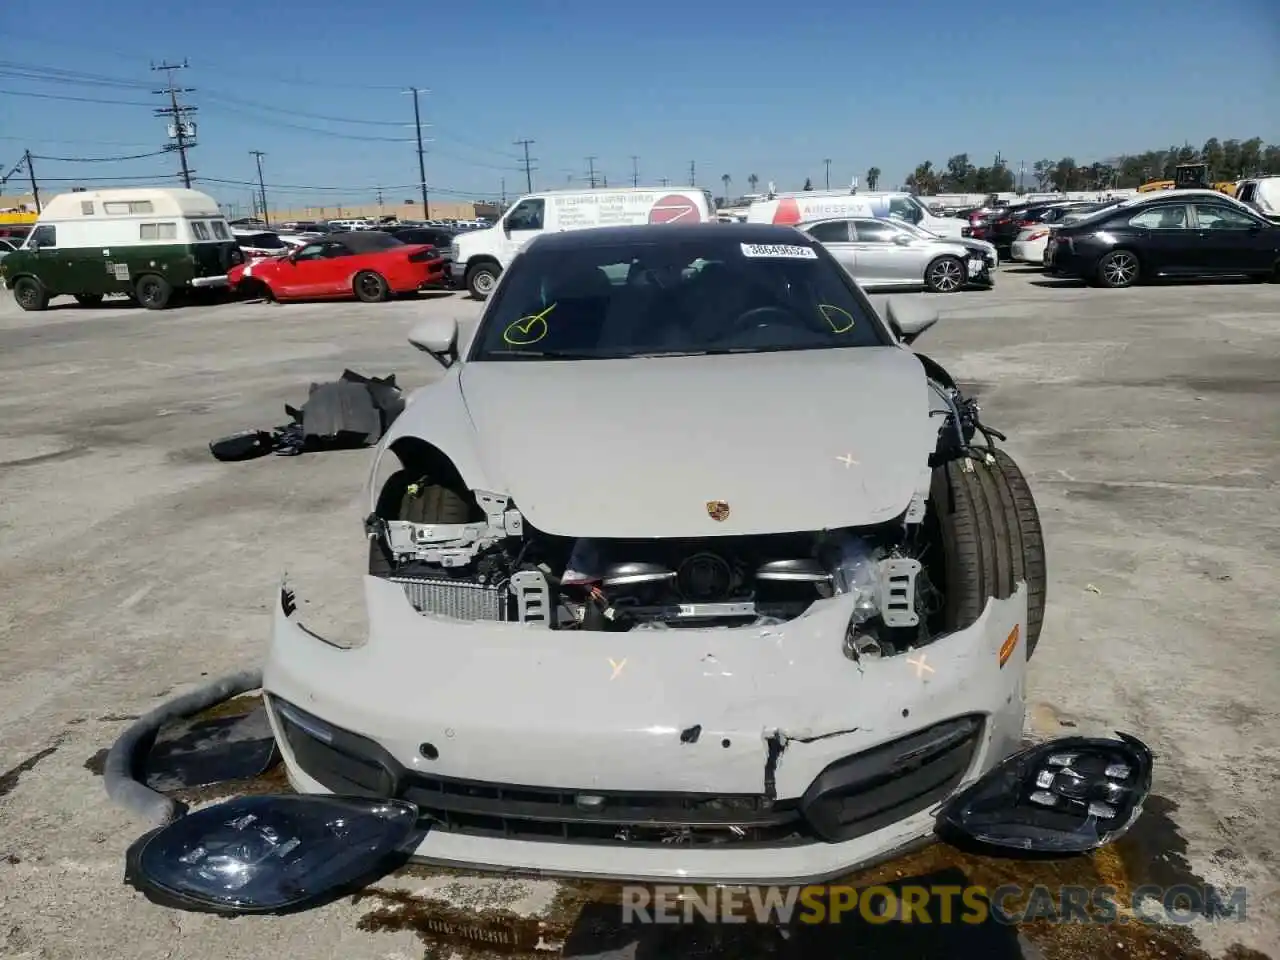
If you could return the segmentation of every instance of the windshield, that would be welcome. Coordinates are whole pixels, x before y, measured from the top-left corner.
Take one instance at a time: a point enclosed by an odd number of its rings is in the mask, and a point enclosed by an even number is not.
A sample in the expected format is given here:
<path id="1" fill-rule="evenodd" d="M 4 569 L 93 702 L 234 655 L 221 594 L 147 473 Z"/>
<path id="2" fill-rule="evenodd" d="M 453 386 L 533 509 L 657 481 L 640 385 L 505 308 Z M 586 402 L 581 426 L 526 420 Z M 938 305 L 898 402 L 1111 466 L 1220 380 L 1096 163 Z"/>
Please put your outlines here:
<path id="1" fill-rule="evenodd" d="M 276 233 L 259 233 L 246 235 L 242 234 L 235 237 L 240 246 L 261 249 L 283 249 L 287 246 Z"/>
<path id="2" fill-rule="evenodd" d="M 586 359 L 879 346 L 892 342 L 867 300 L 825 250 L 798 237 L 796 244 L 746 244 L 710 229 L 673 241 L 640 240 L 540 253 L 536 247 L 516 259 L 505 276 L 476 335 L 470 360 Z"/>
<path id="3" fill-rule="evenodd" d="M 939 235 L 912 223 L 892 219 L 889 221 L 895 227 L 908 233 L 918 238 L 931 240 L 936 239 L 941 239 Z"/>

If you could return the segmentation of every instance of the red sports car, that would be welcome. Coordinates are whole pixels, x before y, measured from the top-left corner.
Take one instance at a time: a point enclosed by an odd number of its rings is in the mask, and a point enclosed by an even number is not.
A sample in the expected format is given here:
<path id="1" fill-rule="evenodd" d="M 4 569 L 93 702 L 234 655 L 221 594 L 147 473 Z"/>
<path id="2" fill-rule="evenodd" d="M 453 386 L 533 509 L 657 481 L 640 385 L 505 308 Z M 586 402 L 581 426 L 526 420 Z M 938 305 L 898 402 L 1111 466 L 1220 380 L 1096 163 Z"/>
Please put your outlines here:
<path id="1" fill-rule="evenodd" d="M 384 301 L 396 294 L 408 294 L 424 288 L 445 287 L 445 259 L 431 245 L 407 244 L 387 234 L 374 230 L 326 235 L 288 254 L 237 266 L 229 270 L 228 279 L 233 290 L 247 296 L 259 296 L 280 301 L 350 297 L 366 302 Z"/>

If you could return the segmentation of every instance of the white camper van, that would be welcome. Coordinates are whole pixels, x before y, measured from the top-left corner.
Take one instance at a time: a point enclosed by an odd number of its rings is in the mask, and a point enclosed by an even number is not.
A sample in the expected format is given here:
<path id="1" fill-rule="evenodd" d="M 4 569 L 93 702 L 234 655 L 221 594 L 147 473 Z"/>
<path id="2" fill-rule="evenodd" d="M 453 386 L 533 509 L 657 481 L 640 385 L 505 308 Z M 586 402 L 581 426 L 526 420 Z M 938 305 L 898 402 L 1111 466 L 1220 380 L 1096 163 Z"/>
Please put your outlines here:
<path id="1" fill-rule="evenodd" d="M 120 188 L 64 193 L 49 200 L 21 250 L 4 258 L 0 276 L 23 310 L 44 310 L 52 297 L 69 295 L 85 306 L 96 306 L 108 295 L 123 293 L 150 310 L 168 307 L 175 292 L 227 287 L 227 272 L 244 258 L 214 198 L 195 190 L 176 188 Z"/>
<path id="2" fill-rule="evenodd" d="M 542 233 L 598 227 L 664 223 L 705 223 L 715 220 L 716 210 L 711 192 L 696 188 L 606 188 L 586 191 L 553 191 L 522 196 L 492 227 L 462 233 L 456 236 L 451 248 L 452 276 L 455 285 L 465 285 L 475 299 L 484 300 L 490 295 L 499 276 L 523 246 Z"/>
<path id="3" fill-rule="evenodd" d="M 747 213 L 747 222 L 758 223 L 792 224 L 841 217 L 870 217 L 882 219 L 895 218 L 915 225 L 944 238 L 961 239 L 968 222 L 958 218 L 941 216 L 930 211 L 919 198 L 904 192 L 870 192 L 804 191 L 795 193 L 776 194 L 752 203 Z"/>

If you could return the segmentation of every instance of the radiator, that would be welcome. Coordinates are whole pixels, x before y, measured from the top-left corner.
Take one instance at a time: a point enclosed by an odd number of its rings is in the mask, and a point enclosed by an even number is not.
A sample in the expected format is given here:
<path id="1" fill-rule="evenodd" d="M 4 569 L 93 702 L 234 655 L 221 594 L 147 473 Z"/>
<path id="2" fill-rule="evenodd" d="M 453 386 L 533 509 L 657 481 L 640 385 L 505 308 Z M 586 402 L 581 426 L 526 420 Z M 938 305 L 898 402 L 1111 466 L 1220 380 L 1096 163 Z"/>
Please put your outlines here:
<path id="1" fill-rule="evenodd" d="M 511 593 L 505 584 L 495 587 L 458 580 L 391 577 L 391 581 L 402 585 L 410 602 L 419 612 L 436 614 L 462 620 L 478 620 L 507 621 L 512 619 L 509 612 Z"/>

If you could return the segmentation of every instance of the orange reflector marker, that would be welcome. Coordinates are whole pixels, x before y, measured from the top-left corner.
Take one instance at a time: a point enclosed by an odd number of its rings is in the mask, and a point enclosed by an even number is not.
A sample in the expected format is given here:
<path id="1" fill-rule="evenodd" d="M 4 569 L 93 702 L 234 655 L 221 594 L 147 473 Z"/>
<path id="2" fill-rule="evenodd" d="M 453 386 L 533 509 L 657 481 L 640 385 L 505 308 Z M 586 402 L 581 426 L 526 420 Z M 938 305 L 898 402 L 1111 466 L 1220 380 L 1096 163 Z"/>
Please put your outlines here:
<path id="1" fill-rule="evenodd" d="M 1017 647 L 1020 633 L 1020 627 L 1016 624 L 1002 645 L 1000 649 L 998 657 L 999 661 L 999 666 L 1003 668 Z"/>

